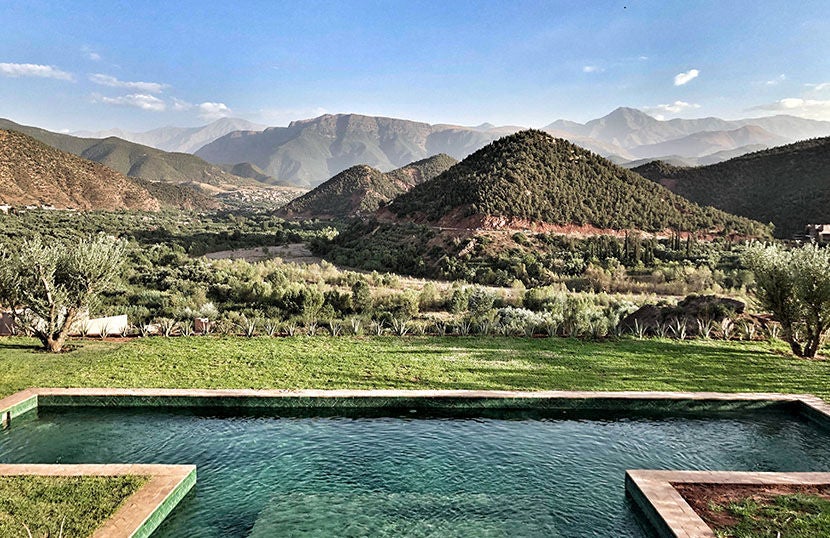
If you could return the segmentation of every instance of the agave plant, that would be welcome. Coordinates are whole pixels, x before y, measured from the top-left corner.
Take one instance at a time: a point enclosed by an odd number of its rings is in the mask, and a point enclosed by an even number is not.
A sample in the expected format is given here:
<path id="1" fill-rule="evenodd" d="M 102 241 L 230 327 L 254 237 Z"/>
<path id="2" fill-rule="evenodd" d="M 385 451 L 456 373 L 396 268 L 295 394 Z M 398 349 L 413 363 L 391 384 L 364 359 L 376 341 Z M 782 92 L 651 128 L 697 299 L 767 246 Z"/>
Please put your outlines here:
<path id="1" fill-rule="evenodd" d="M 290 337 L 294 337 L 297 333 L 298 329 L 298 326 L 296 322 L 291 321 L 291 322 L 286 323 L 284 327 L 288 336 Z"/>
<path id="2" fill-rule="evenodd" d="M 247 317 L 243 316 L 239 322 L 239 326 L 243 333 L 247 338 L 253 338 L 256 334 L 259 324 L 259 320 L 255 318 L 248 319 Z"/>
<path id="3" fill-rule="evenodd" d="M 192 320 L 186 320 L 179 323 L 180 331 L 182 336 L 188 337 L 193 336 L 194 332 L 194 325 Z"/>
<path id="4" fill-rule="evenodd" d="M 472 321 L 469 319 L 461 319 L 456 325 L 456 330 L 460 336 L 468 336 L 471 332 L 473 325 Z"/>
<path id="5" fill-rule="evenodd" d="M 755 335 L 757 330 L 755 324 L 750 321 L 744 321 L 740 326 L 742 336 L 744 340 L 750 341 L 754 340 Z"/>
<path id="6" fill-rule="evenodd" d="M 721 327 L 721 333 L 724 340 L 731 340 L 734 334 L 735 330 L 735 322 L 728 318 L 723 320 Z"/>
<path id="7" fill-rule="evenodd" d="M 780 330 L 781 328 L 779 324 L 775 323 L 767 323 L 766 330 L 767 336 L 770 340 L 774 340 L 779 338 L 780 334 Z"/>
<path id="8" fill-rule="evenodd" d="M 161 318 L 157 320 L 157 324 L 161 333 L 165 337 L 169 337 L 173 336 L 177 328 L 178 323 L 174 320 L 169 318 Z"/>
<path id="9" fill-rule="evenodd" d="M 641 340 L 645 338 L 647 334 L 647 329 L 646 325 L 642 323 L 636 318 L 632 327 L 632 332 L 635 336 L 637 338 Z"/>
<path id="10" fill-rule="evenodd" d="M 332 320 L 334 321 L 329 322 L 329 329 L 331 336 L 335 337 L 340 336 L 343 332 L 343 327 L 341 323 L 336 320 Z"/>
<path id="11" fill-rule="evenodd" d="M 435 335 L 440 336 L 445 336 L 447 331 L 447 324 L 443 321 L 438 320 L 433 324 L 432 331 Z"/>
<path id="12" fill-rule="evenodd" d="M 655 333 L 657 337 L 663 339 L 668 338 L 669 328 L 667 324 L 661 322 L 657 322 L 655 326 Z"/>
<path id="13" fill-rule="evenodd" d="M 308 336 L 316 336 L 318 332 L 319 325 L 317 321 L 310 321 L 305 324 L 306 334 Z"/>
<path id="14" fill-rule="evenodd" d="M 698 334 L 707 340 L 711 339 L 715 332 L 717 328 L 717 323 L 711 319 L 705 318 L 697 318 Z"/>
<path id="15" fill-rule="evenodd" d="M 492 334 L 494 329 L 494 323 L 487 319 L 485 319 L 480 321 L 477 325 L 477 329 L 479 334 L 483 336 L 488 336 Z"/>
<path id="16" fill-rule="evenodd" d="M 264 322 L 262 326 L 265 333 L 268 337 L 274 337 L 279 331 L 280 326 L 278 321 L 273 319 L 269 319 Z"/>
<path id="17" fill-rule="evenodd" d="M 410 331 L 409 323 L 407 320 L 400 318 L 394 318 L 394 316 L 391 320 L 392 330 L 397 336 L 402 337 L 406 335 Z"/>
<path id="18" fill-rule="evenodd" d="M 376 320 L 371 323 L 372 332 L 377 336 L 382 336 L 385 331 L 385 326 L 382 320 Z"/>
<path id="19" fill-rule="evenodd" d="M 351 333 L 356 336 L 359 336 L 363 334 L 363 322 L 360 318 L 354 317 L 350 319 Z"/>
<path id="20" fill-rule="evenodd" d="M 680 318 L 676 317 L 670 321 L 669 326 L 669 332 L 676 338 L 680 340 L 685 340 L 687 335 L 687 327 L 685 321 Z"/>

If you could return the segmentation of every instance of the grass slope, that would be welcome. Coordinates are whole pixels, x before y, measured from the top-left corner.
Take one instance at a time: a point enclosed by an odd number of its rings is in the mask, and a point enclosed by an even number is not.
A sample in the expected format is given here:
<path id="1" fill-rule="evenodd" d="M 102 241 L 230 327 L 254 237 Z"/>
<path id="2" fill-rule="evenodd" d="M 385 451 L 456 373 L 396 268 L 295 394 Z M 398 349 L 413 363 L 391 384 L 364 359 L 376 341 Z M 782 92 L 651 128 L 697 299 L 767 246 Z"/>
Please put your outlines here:
<path id="1" fill-rule="evenodd" d="M 64 537 L 87 537 L 117 510 L 123 502 L 146 482 L 147 478 L 132 476 L 106 477 L 66 477 L 4 476 L 0 479 L 0 537 L 27 537 L 26 526 L 33 536 L 59 536 L 62 523 Z"/>
<path id="2" fill-rule="evenodd" d="M 420 337 L 405 338 L 303 337 L 277 339 L 199 337 L 167 339 L 160 337 L 134 340 L 121 344 L 93 341 L 77 342 L 78 350 L 54 356 L 35 350 L 35 340 L 20 338 L 0 339 L 0 397 L 30 387 L 283 388 L 344 388 L 572 390 L 645 390 L 810 393 L 830 399 L 830 362 L 798 360 L 786 355 L 783 345 L 757 342 L 634 340 L 595 342 L 567 339 Z"/>

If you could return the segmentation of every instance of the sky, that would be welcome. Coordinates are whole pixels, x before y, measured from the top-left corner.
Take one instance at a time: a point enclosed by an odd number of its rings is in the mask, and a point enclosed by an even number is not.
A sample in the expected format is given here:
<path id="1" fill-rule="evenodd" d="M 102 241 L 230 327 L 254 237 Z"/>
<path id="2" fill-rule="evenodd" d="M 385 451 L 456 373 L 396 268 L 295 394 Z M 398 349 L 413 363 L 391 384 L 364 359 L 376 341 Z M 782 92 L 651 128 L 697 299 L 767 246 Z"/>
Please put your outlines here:
<path id="1" fill-rule="evenodd" d="M 604 115 L 620 105 L 638 108 L 660 118 L 716 116 L 731 119 L 783 113 L 830 121 L 830 21 L 828 0 L 697 0 L 397 1 L 302 1 L 2 0 L 0 4 L 0 117 L 57 131 L 120 129 L 142 131 L 166 125 L 195 126 L 223 117 L 238 117 L 274 127 L 327 113 L 356 113 L 403 118 L 433 123 L 514 125 L 541 127 L 561 118 L 582 122 Z"/>

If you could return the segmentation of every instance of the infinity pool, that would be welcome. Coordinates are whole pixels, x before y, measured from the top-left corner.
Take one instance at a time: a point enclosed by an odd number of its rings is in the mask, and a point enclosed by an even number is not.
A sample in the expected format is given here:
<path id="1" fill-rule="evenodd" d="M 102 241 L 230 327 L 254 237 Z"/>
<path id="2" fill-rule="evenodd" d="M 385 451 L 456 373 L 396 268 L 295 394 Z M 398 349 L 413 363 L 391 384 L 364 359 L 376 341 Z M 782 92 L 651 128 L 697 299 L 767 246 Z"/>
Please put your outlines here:
<path id="1" fill-rule="evenodd" d="M 42 409 L 36 419 L 21 420 L 0 434 L 0 463 L 185 463 L 198 465 L 198 483 L 154 536 L 165 537 L 376 536 L 458 536 L 647 537 L 624 494 L 624 470 L 634 468 L 706 470 L 830 471 L 830 436 L 828 432 L 787 411 L 758 411 L 695 417 L 640 416 L 608 419 L 587 415 L 575 418 L 545 417 L 450 418 L 415 415 L 369 417 L 242 415 L 192 411 L 80 409 Z"/>

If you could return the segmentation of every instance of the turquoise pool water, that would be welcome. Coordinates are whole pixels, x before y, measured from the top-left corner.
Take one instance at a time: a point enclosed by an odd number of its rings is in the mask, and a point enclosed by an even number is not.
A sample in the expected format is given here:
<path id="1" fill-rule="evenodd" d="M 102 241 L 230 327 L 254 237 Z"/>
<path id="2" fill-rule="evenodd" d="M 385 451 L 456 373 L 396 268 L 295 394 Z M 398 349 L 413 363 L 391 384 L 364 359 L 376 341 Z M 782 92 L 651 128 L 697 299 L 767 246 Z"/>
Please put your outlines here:
<path id="1" fill-rule="evenodd" d="M 198 465 L 198 483 L 154 537 L 395 536 L 474 537 L 480 536 L 647 537 L 624 494 L 624 470 L 629 468 L 782 471 L 830 471 L 830 436 L 828 432 L 784 411 L 747 412 L 715 418 L 642 416 L 610 419 L 587 415 L 578 418 L 530 417 L 468 418 L 405 416 L 345 417 L 274 416 L 162 410 L 81 409 L 40 411 L 37 419 L 18 421 L 11 429 L 0 432 L 0 461 L 7 463 L 189 463 Z"/>

